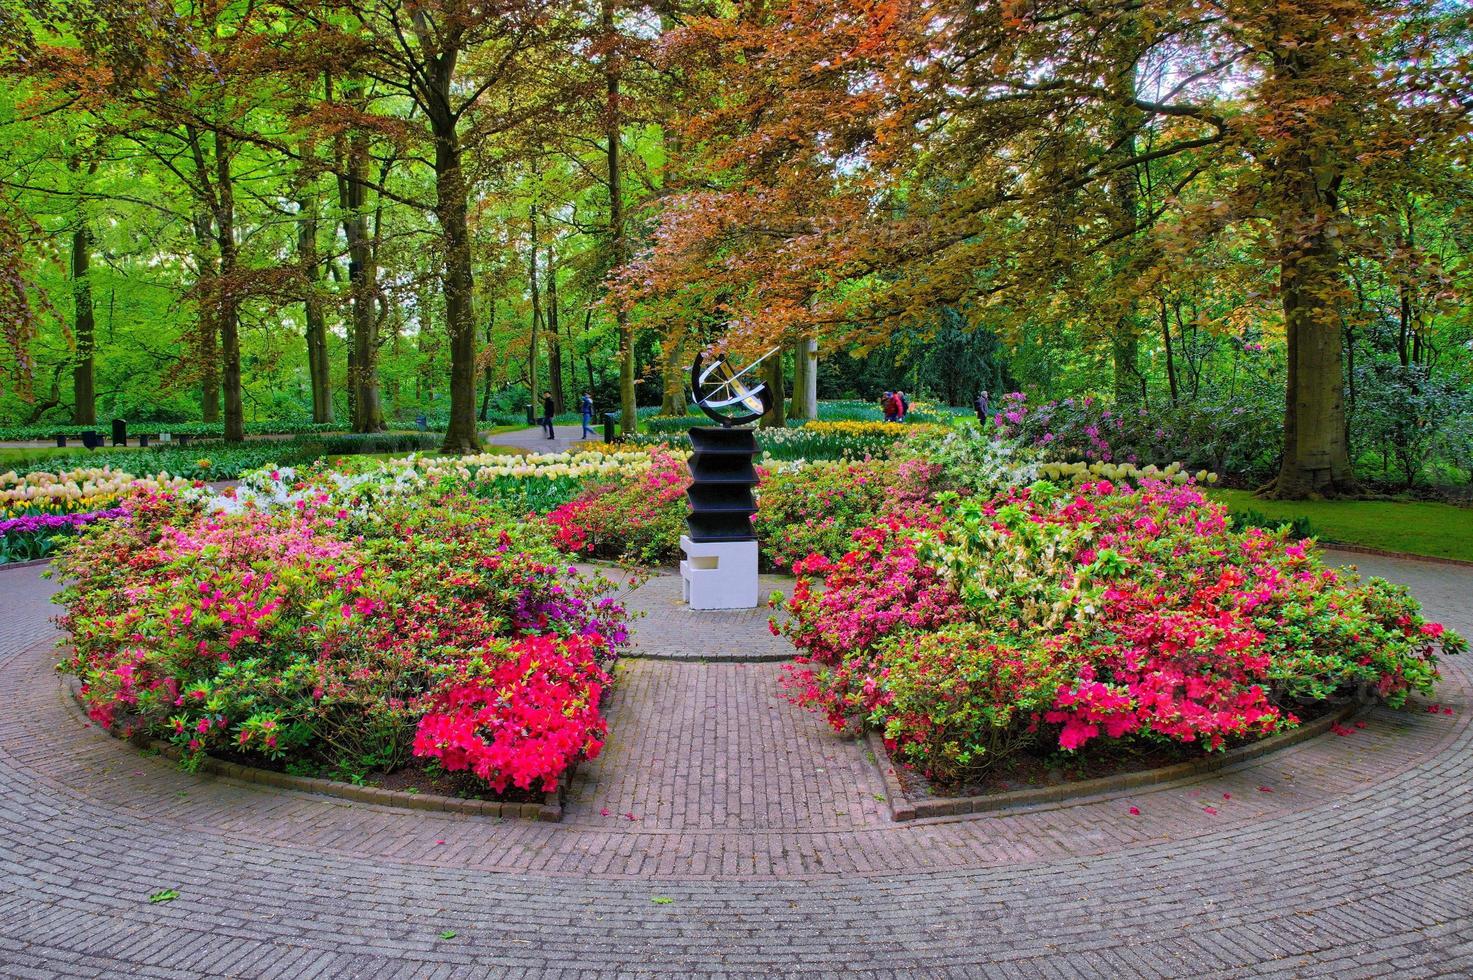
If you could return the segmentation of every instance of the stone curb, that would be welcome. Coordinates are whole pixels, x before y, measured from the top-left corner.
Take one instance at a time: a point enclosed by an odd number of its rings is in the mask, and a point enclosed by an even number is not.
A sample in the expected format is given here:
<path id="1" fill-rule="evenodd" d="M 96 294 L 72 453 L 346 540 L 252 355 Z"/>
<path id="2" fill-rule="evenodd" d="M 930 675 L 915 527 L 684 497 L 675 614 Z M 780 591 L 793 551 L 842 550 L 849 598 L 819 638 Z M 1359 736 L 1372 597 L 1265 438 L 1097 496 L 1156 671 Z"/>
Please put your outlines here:
<path id="1" fill-rule="evenodd" d="M 542 822 L 561 822 L 564 814 L 563 796 L 576 770 L 576 765 L 567 771 L 558 791 L 544 794 L 544 803 L 518 803 L 464 799 L 434 794 L 416 794 L 319 778 L 298 776 L 261 769 L 204 756 L 196 771 L 241 782 L 344 799 L 353 802 L 424 811 L 446 812 L 488 817 L 530 819 Z M 66 676 L 61 680 L 62 699 L 81 720 L 90 723 L 80 700 L 80 684 L 75 677 Z M 137 737 L 126 741 L 135 748 L 151 751 L 177 762 L 182 754 L 178 747 L 155 739 Z"/>
<path id="2" fill-rule="evenodd" d="M 1473 561 L 1463 559 L 1389 551 L 1361 545 L 1345 544 L 1325 540 L 1320 542 L 1320 546 L 1323 550 L 1334 551 L 1412 561 L 1451 565 L 1456 567 L 1473 568 Z"/>
<path id="3" fill-rule="evenodd" d="M 641 651 L 636 649 L 620 654 L 620 659 L 639 660 L 661 662 L 691 663 L 712 665 L 729 664 L 782 663 L 794 660 L 798 654 L 794 651 L 781 653 L 717 655 L 694 653 L 678 653 L 672 654 Z"/>
<path id="4" fill-rule="evenodd" d="M 34 567 L 48 564 L 52 562 L 53 558 L 47 557 L 20 562 L 9 562 L 0 564 L 0 571 Z"/>
<path id="5" fill-rule="evenodd" d="M 867 734 L 868 744 L 885 785 L 892 818 L 896 822 L 940 817 L 983 813 L 1003 809 L 1040 804 L 1062 804 L 1081 798 L 1121 793 L 1130 790 L 1186 781 L 1302 743 L 1369 709 L 1371 705 L 1353 702 L 1336 711 L 1288 732 L 1232 749 L 1224 753 L 1153 769 L 1107 776 L 1071 783 L 975 796 L 911 801 L 905 794 L 894 765 L 879 733 L 871 729 Z"/>

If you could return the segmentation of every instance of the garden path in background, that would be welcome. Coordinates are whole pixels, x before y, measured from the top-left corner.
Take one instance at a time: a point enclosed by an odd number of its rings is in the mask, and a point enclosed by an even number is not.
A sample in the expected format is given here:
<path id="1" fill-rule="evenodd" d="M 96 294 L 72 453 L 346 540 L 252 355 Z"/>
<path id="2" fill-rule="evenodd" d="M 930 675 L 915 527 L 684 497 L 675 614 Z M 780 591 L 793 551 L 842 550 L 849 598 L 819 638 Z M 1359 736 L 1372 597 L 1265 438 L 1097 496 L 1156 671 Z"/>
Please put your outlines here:
<path id="1" fill-rule="evenodd" d="M 581 425 L 554 425 L 555 438 L 549 440 L 541 426 L 491 434 L 485 438 L 485 442 L 523 449 L 537 453 L 563 452 L 575 449 L 577 443 L 584 441 L 602 441 L 602 425 L 594 425 L 595 435 L 588 440 L 583 440 Z"/>
<path id="2" fill-rule="evenodd" d="M 1346 737 L 1327 736 L 1192 782 L 1054 806 L 900 824 L 888 823 L 864 746 L 842 739 L 780 699 L 778 665 L 627 659 L 610 701 L 611 733 L 605 753 L 576 774 L 562 825 L 385 808 L 184 772 L 86 726 L 63 699 L 48 603 L 53 587 L 32 567 L 0 570 L 0 976 L 151 977 L 453 976 L 458 975 L 751 977 L 1042 976 L 1466 976 L 1473 972 L 1473 674 L 1463 657 L 1448 660 L 1436 714 L 1419 698 L 1407 712 L 1376 709 Z M 1338 555 L 1412 587 L 1434 618 L 1473 631 L 1473 568 Z M 633 604 L 661 608 L 666 581 L 632 595 Z M 732 639 L 748 643 L 763 627 L 755 615 Z M 147 897 L 165 888 L 179 897 L 155 906 Z"/>

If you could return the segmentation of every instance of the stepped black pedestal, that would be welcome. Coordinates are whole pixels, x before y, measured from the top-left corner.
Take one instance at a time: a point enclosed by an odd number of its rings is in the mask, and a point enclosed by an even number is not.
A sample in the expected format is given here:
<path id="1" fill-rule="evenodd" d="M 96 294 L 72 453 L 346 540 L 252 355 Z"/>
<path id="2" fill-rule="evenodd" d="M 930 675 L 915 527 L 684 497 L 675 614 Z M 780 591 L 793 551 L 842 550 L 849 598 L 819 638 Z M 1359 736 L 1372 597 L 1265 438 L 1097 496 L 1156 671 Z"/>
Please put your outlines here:
<path id="1" fill-rule="evenodd" d="M 688 533 L 680 540 L 686 558 L 681 564 L 684 598 L 693 609 L 754 608 L 757 604 L 757 541 L 750 519 L 756 508 L 754 489 L 758 481 L 753 459 L 758 452 L 754 431 L 743 428 L 696 427 L 688 431 L 693 451 L 688 462 L 693 482 L 687 493 L 690 511 L 687 518 Z"/>

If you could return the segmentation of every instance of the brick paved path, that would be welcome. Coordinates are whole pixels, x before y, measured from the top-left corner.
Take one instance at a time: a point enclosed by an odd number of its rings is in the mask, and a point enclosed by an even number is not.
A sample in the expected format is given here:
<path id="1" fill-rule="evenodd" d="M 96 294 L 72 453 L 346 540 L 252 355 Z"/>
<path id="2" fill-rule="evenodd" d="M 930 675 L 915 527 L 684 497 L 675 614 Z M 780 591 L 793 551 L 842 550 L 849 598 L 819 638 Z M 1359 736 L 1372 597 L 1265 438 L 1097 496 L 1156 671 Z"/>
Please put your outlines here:
<path id="1" fill-rule="evenodd" d="M 776 665 L 629 661 L 610 702 L 614 733 L 604 755 L 576 776 L 567 823 L 554 825 L 385 809 L 188 774 L 84 727 L 62 702 L 46 618 L 50 587 L 35 568 L 0 573 L 0 976 L 825 976 L 936 976 L 1467 975 L 1473 971 L 1473 740 L 1469 664 L 1450 660 L 1441 700 L 1455 715 L 1378 710 L 1349 738 L 1328 737 L 1195 783 L 1065 806 L 896 825 L 886 822 L 863 745 L 841 740 L 776 698 Z M 1362 566 L 1411 583 L 1435 615 L 1464 630 L 1473 625 L 1473 570 L 1363 558 Z M 178 900 L 150 906 L 148 894 L 177 888 Z"/>

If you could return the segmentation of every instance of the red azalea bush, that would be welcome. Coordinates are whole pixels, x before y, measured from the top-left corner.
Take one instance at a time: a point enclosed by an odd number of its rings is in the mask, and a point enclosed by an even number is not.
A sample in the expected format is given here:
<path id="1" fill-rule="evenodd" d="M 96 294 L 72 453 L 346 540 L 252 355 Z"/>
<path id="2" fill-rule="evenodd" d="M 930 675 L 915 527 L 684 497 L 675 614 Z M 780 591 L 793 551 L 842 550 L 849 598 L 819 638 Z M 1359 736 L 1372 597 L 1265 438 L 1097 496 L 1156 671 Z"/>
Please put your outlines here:
<path id="1" fill-rule="evenodd" d="M 891 749 L 941 783 L 959 783 L 1041 737 L 1071 751 L 1100 739 L 1140 738 L 1221 748 L 1231 740 L 1259 737 L 1297 724 L 1296 708 L 1359 689 L 1399 706 L 1410 691 L 1431 692 L 1439 653 L 1458 653 L 1463 639 L 1424 619 L 1406 589 L 1328 568 L 1311 548 L 1259 530 L 1233 531 L 1222 508 L 1191 487 L 1150 482 L 1131 492 L 1100 482 L 1067 492 L 1044 483 L 989 501 L 942 498 L 948 521 L 932 529 L 907 529 L 889 523 L 855 535 L 857 550 L 835 564 L 819 558 L 802 563 L 785 631 L 805 655 L 788 676 L 793 700 L 822 709 L 837 728 L 857 719 L 881 728 Z"/>
<path id="2" fill-rule="evenodd" d="M 538 637 L 484 647 L 456 664 L 452 673 L 427 697 L 414 742 L 414 755 L 436 759 L 447 772 L 468 771 L 500 793 L 509 785 L 529 790 L 536 782 L 544 792 L 556 791 L 561 775 L 580 758 L 595 759 L 602 747 L 606 723 L 600 711 L 601 694 L 611 680 L 599 661 L 607 646 L 601 636 Z"/>

